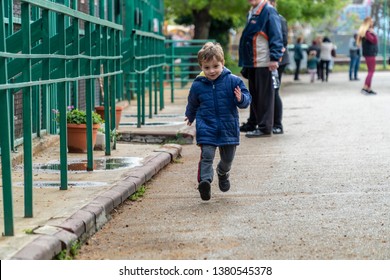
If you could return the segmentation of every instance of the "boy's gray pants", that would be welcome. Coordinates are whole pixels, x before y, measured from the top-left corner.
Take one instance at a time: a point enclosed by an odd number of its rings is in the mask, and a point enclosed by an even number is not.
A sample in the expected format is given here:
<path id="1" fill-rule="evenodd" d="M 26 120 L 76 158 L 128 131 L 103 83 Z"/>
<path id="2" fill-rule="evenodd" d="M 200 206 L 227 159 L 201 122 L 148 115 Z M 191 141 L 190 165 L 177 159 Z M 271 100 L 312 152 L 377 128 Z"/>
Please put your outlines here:
<path id="1" fill-rule="evenodd" d="M 213 162 L 215 157 L 215 153 L 217 148 L 216 146 L 208 145 L 201 145 L 201 157 L 198 168 L 198 182 L 204 181 L 208 181 L 211 183 L 213 180 L 214 173 L 213 166 Z M 230 171 L 233 159 L 234 159 L 236 149 L 236 145 L 227 145 L 218 147 L 220 155 L 220 160 L 217 166 L 217 173 L 220 175 L 224 175 Z"/>

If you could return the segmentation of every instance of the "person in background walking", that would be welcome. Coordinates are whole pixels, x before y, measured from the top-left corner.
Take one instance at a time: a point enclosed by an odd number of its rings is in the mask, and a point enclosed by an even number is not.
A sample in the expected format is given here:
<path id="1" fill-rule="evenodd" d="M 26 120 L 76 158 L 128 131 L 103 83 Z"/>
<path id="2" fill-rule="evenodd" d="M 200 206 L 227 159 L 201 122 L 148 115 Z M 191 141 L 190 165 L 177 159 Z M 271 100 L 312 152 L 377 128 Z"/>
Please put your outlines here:
<path id="1" fill-rule="evenodd" d="M 296 66 L 295 70 L 294 79 L 296 81 L 300 80 L 299 79 L 300 65 L 303 58 L 302 43 L 303 40 L 302 37 L 298 37 L 295 45 L 294 46 L 294 58 Z"/>
<path id="2" fill-rule="evenodd" d="M 290 63 L 289 58 L 289 54 L 287 49 L 288 41 L 288 25 L 286 20 L 283 16 L 279 14 L 281 25 L 283 39 L 284 51 L 282 59 L 279 64 L 278 71 L 279 83 L 281 86 L 282 75 L 287 65 Z M 283 105 L 282 100 L 280 94 L 280 87 L 275 88 L 275 104 L 274 115 L 273 134 L 283 134 L 284 132 L 282 123 L 283 109 Z M 277 3 L 276 5 L 276 0 L 269 0 L 270 4 L 276 9 Z"/>
<path id="3" fill-rule="evenodd" d="M 315 50 L 311 50 L 308 56 L 307 62 L 307 66 L 308 72 L 310 75 L 310 82 L 313 83 L 315 79 L 317 72 L 318 59 L 316 55 L 316 51 Z"/>
<path id="4" fill-rule="evenodd" d="M 355 33 L 351 39 L 350 38 L 349 47 L 350 58 L 349 71 L 349 80 L 351 81 L 355 81 L 359 80 L 358 77 L 358 72 L 360 65 L 360 48 L 357 44 L 357 39 L 358 35 Z"/>
<path id="5" fill-rule="evenodd" d="M 320 63 L 320 71 L 321 79 L 324 83 L 324 81 L 328 82 L 329 72 L 329 68 L 330 62 L 332 58 L 332 50 L 335 50 L 335 47 L 331 41 L 328 37 L 324 37 L 321 44 Z"/>
<path id="6" fill-rule="evenodd" d="M 320 46 L 320 42 L 323 40 L 319 37 L 316 38 L 316 39 L 312 41 L 312 45 L 308 47 L 307 51 L 307 55 L 309 55 L 310 52 L 314 50 L 316 52 L 317 62 L 317 79 L 320 80 L 321 80 L 320 71 L 320 62 L 319 64 L 320 58 L 320 50 L 321 52 Z"/>
<path id="7" fill-rule="evenodd" d="M 237 108 L 247 108 L 250 104 L 251 100 L 251 96 L 243 81 L 238 77 L 232 74 L 231 71 L 224 67 L 224 53 L 220 44 L 217 43 L 207 42 L 198 53 L 198 61 L 202 71 L 195 79 L 190 89 L 185 115 L 185 120 L 189 126 L 196 120 L 196 140 L 201 149 L 201 158 L 198 167 L 198 188 L 202 200 L 209 200 L 211 197 L 211 184 L 214 175 L 213 164 L 217 147 L 219 148 L 220 160 L 216 169 L 219 181 L 219 187 L 222 192 L 227 192 L 230 188 L 229 174 L 235 154 L 236 148 L 240 141 L 239 120 L 239 116 Z"/>
<path id="8" fill-rule="evenodd" d="M 366 78 L 365 83 L 361 91 L 361 93 L 368 95 L 373 95 L 377 93 L 371 89 L 371 85 L 373 76 L 375 71 L 376 62 L 375 58 L 378 52 L 378 39 L 376 34 L 373 29 L 373 21 L 370 17 L 366 17 L 363 22 L 359 29 L 358 33 L 357 44 L 358 46 L 362 46 L 362 54 L 364 57 L 367 65 L 368 73 Z"/>
<path id="9" fill-rule="evenodd" d="M 247 68 L 249 89 L 252 99 L 248 121 L 240 127 L 240 131 L 247 132 L 245 136 L 250 138 L 263 137 L 268 137 L 272 135 L 273 127 L 275 94 L 272 79 L 272 71 L 277 70 L 279 62 L 283 55 L 283 39 L 280 18 L 275 9 L 269 4 L 268 0 L 248 0 L 251 8 L 247 17 L 247 23 L 242 33 L 239 45 L 239 66 Z"/>

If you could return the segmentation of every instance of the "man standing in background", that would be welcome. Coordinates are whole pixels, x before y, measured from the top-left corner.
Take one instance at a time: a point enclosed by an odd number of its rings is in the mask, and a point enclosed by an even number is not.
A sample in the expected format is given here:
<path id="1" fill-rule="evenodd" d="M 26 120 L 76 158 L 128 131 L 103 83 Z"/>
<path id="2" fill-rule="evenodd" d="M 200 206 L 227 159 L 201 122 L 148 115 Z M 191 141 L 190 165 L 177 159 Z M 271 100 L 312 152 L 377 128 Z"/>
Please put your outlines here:
<path id="1" fill-rule="evenodd" d="M 283 56 L 278 68 L 279 82 L 281 86 L 282 75 L 287 65 L 290 63 L 289 58 L 289 54 L 287 49 L 288 41 L 288 25 L 286 20 L 283 16 L 279 14 L 283 39 L 284 51 Z M 284 134 L 282 122 L 283 108 L 283 104 L 279 92 L 281 87 L 275 88 L 275 102 L 274 115 L 273 134 Z M 269 0 L 269 2 L 276 10 L 276 0 Z"/>
<path id="2" fill-rule="evenodd" d="M 268 0 L 247 0 L 251 6 L 247 19 L 247 23 L 240 38 L 239 51 L 239 66 L 244 67 L 248 69 L 248 76 L 249 90 L 252 96 L 252 102 L 250 108 L 250 115 L 247 122 L 240 127 L 240 131 L 247 132 L 245 136 L 251 138 L 271 136 L 273 128 L 275 94 L 272 79 L 272 71 L 277 70 L 279 66 L 279 62 L 283 55 L 283 41 L 280 18 L 277 12 L 268 2 Z"/>

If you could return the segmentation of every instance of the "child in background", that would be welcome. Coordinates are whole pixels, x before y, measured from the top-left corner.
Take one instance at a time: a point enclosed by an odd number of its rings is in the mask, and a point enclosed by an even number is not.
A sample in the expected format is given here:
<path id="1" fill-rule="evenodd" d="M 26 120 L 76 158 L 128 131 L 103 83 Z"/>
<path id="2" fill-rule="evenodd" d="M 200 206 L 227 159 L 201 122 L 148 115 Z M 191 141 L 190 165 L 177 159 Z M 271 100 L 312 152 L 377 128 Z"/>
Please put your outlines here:
<path id="1" fill-rule="evenodd" d="M 188 98 L 188 102 L 185 113 L 187 125 L 191 125 L 196 118 L 196 138 L 197 144 L 201 149 L 201 157 L 198 167 L 198 188 L 202 200 L 209 200 L 211 197 L 211 184 L 214 176 L 213 163 L 217 146 L 220 154 L 220 160 L 216 169 L 219 181 L 219 189 L 223 192 L 229 191 L 230 187 L 229 174 L 235 154 L 236 148 L 240 141 L 239 120 L 239 114 L 237 108 L 247 108 L 250 104 L 251 100 L 251 96 L 243 81 L 224 66 L 224 53 L 220 44 L 217 43 L 207 42 L 198 53 L 198 62 L 202 71 L 196 78 L 191 86 Z"/>
<path id="2" fill-rule="evenodd" d="M 318 62 L 318 57 L 316 56 L 317 52 L 315 50 L 311 50 L 309 53 L 309 55 L 307 61 L 307 68 L 310 75 L 310 82 L 313 83 L 317 74 L 317 67 L 319 60 Z"/>

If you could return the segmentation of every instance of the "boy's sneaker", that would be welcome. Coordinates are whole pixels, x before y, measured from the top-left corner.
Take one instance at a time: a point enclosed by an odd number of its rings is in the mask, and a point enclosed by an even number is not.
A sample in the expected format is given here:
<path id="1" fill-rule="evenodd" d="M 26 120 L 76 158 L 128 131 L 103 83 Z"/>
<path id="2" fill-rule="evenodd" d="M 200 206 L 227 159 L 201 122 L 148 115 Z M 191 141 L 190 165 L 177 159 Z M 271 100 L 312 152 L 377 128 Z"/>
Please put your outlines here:
<path id="1" fill-rule="evenodd" d="M 223 175 L 219 175 L 218 173 L 219 184 L 219 188 L 222 192 L 226 192 L 229 191 L 230 188 L 229 173 L 227 173 Z"/>
<path id="2" fill-rule="evenodd" d="M 198 185 L 198 189 L 202 200 L 210 200 L 211 196 L 211 186 L 210 182 L 206 181 L 201 181 Z"/>

